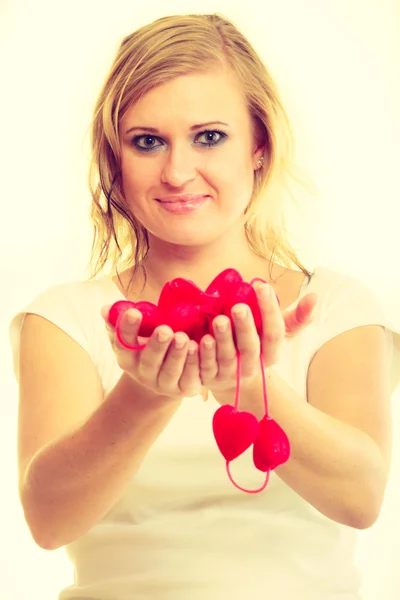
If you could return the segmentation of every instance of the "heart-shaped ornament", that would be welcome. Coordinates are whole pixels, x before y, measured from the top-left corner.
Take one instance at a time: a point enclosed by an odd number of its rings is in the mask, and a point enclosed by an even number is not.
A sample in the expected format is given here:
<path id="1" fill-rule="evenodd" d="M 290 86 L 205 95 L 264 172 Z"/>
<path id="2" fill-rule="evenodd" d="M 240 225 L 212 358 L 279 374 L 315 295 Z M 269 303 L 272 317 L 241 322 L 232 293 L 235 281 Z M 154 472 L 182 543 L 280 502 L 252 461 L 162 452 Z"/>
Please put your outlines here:
<path id="1" fill-rule="evenodd" d="M 232 268 L 230 268 L 223 271 L 218 275 L 214 279 L 207 288 L 205 293 L 211 296 L 219 296 L 221 297 L 228 293 L 232 293 L 240 284 L 243 280 L 242 277 L 238 271 Z"/>
<path id="2" fill-rule="evenodd" d="M 215 413 L 213 419 L 213 432 L 218 447 L 221 453 L 227 461 L 232 461 L 248 449 L 254 442 L 257 437 L 259 426 L 257 418 L 251 413 L 243 411 L 237 411 L 232 405 L 222 405 Z"/>
<path id="3" fill-rule="evenodd" d="M 284 431 L 275 420 L 265 415 L 259 423 L 258 435 L 254 443 L 253 450 L 253 459 L 255 467 L 259 470 L 263 472 L 274 469 L 288 460 L 290 456 L 290 445 L 288 437 Z"/>
<path id="4" fill-rule="evenodd" d="M 135 308 L 140 311 L 143 315 L 139 330 L 138 335 L 142 337 L 150 337 L 155 328 L 159 323 L 157 306 L 149 302 L 144 301 L 140 301 L 136 303 L 126 300 L 122 300 L 114 303 L 110 308 L 108 320 L 115 328 L 119 315 L 132 308 Z"/>
<path id="5" fill-rule="evenodd" d="M 175 278 L 164 285 L 161 291 L 158 302 L 158 307 L 162 310 L 166 310 L 172 308 L 179 302 L 183 302 L 198 306 L 202 305 L 204 301 L 204 293 L 195 283 L 190 280 L 187 280 L 183 278 Z"/>
<path id="6" fill-rule="evenodd" d="M 170 326 L 173 331 L 176 332 L 181 331 L 186 332 L 190 339 L 199 343 L 206 332 L 206 317 L 199 307 L 193 305 L 188 302 L 180 302 L 180 303 L 168 309 L 159 310 L 159 318 L 162 323 Z"/>

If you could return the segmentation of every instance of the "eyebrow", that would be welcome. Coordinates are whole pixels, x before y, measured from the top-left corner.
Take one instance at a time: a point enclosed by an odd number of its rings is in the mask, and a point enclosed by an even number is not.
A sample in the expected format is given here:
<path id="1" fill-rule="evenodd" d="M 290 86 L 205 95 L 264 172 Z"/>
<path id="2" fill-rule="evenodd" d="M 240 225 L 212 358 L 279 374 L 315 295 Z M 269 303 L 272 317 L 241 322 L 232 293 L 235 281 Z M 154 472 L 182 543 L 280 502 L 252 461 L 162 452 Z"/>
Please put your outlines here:
<path id="1" fill-rule="evenodd" d="M 210 122 L 209 122 L 198 124 L 193 125 L 190 129 L 190 131 L 192 131 L 203 128 L 207 126 L 214 125 L 218 125 L 216 124 L 228 126 L 228 124 L 220 121 L 212 121 Z M 160 133 L 159 130 L 153 127 L 141 126 L 136 126 L 129 128 L 125 133 L 127 134 L 135 130 L 150 131 L 148 132 L 155 133 Z"/>

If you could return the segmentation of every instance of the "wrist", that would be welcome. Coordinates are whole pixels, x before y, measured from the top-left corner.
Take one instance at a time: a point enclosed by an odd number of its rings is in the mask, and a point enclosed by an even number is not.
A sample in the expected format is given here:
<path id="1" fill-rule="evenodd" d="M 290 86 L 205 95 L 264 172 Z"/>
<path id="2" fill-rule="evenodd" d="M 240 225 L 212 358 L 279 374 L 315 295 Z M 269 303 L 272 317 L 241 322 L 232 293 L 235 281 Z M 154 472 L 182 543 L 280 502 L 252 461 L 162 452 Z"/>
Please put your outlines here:
<path id="1" fill-rule="evenodd" d="M 127 392 L 127 396 L 137 404 L 146 406 L 146 408 L 155 408 L 158 410 L 161 408 L 176 407 L 183 401 L 183 395 L 168 395 L 159 393 L 141 384 L 136 380 L 133 379 L 128 373 L 124 372 L 121 377 L 120 382 Z"/>
<path id="2" fill-rule="evenodd" d="M 260 419 L 264 416 L 265 412 L 263 397 L 263 385 L 261 371 L 259 370 L 254 377 L 240 380 L 240 390 L 238 410 L 250 412 L 254 414 Z M 210 389 L 218 403 L 222 405 L 227 404 L 234 405 L 236 394 L 236 382 L 233 385 L 223 389 L 216 390 Z M 267 398 L 269 394 L 268 386 L 276 373 L 272 367 L 266 367 L 264 371 L 267 390 Z"/>

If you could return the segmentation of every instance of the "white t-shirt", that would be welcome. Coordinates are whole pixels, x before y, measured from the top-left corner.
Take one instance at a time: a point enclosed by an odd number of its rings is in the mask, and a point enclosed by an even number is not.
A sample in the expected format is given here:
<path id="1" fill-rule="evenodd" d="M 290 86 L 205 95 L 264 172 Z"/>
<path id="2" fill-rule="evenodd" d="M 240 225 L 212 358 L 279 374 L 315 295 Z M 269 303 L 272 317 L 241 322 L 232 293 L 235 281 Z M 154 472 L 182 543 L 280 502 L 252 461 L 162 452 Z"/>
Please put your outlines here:
<path id="1" fill-rule="evenodd" d="M 219 406 L 210 393 L 207 402 L 200 396 L 185 399 L 176 414 L 151 449 L 123 495 L 100 521 L 88 532 L 65 548 L 75 568 L 75 583 L 61 592 L 58 600 L 242 600 L 268 598 L 283 600 L 355 600 L 359 598 L 360 579 L 354 564 L 356 531 L 325 517 L 299 496 L 273 472 L 266 490 L 259 494 L 246 494 L 236 489 L 227 478 L 224 461 L 216 446 L 212 431 L 212 416 Z M 385 325 L 391 359 L 391 390 L 400 378 L 400 336 L 393 332 L 376 299 L 368 288 L 354 279 L 326 268 L 317 267 L 309 283 L 304 284 L 299 297 L 314 291 L 320 296 L 314 323 L 285 344 L 276 371 L 306 400 L 306 377 L 309 364 L 317 350 L 326 342 L 344 331 L 367 324 Z M 17 379 L 20 332 L 25 312 L 36 313 L 51 321 L 73 338 L 87 351 L 97 368 L 106 394 L 113 388 L 121 375 L 100 312 L 101 307 L 124 298 L 109 275 L 96 280 L 60 284 L 47 289 L 14 317 L 9 329 Z M 253 467 L 250 450 L 232 463 L 233 476 L 243 487 L 258 488 L 265 476 Z"/>

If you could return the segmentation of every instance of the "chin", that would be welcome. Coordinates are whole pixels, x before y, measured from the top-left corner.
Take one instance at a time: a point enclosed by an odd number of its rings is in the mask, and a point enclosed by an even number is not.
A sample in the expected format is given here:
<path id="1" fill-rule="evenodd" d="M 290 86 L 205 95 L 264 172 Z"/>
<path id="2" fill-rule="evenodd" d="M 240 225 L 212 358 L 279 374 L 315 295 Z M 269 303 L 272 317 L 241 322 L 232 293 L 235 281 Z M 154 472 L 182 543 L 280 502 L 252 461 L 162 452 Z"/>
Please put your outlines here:
<path id="1" fill-rule="evenodd" d="M 212 243 L 221 237 L 222 233 L 212 235 L 210 231 L 199 231 L 199 227 L 195 227 L 185 231 L 181 229 L 175 232 L 168 231 L 168 236 L 165 235 L 165 229 L 162 233 L 158 234 L 154 232 L 152 234 L 159 242 L 169 244 L 188 247 L 204 246 Z"/>

